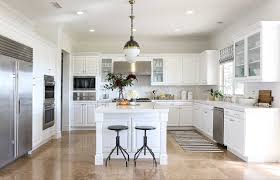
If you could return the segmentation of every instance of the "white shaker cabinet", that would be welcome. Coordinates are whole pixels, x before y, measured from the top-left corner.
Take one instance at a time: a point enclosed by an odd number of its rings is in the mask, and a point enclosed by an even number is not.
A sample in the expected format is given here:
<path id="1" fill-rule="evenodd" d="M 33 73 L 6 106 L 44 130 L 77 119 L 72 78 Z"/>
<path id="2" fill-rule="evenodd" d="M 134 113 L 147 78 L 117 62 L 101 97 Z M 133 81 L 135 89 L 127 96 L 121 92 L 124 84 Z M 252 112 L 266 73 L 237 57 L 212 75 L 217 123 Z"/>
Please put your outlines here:
<path id="1" fill-rule="evenodd" d="M 198 83 L 202 85 L 219 85 L 219 55 L 217 50 L 206 50 L 199 55 L 198 66 L 197 73 L 198 71 Z"/>
<path id="2" fill-rule="evenodd" d="M 166 82 L 165 76 L 166 72 L 165 67 L 165 62 L 163 58 L 153 58 L 152 61 L 152 70 L 151 81 L 151 85 L 164 85 Z"/>
<path id="3" fill-rule="evenodd" d="M 188 54 L 183 56 L 182 65 L 182 83 L 185 85 L 191 85 L 199 83 L 197 74 L 198 64 L 198 55 L 196 54 Z"/>
<path id="4" fill-rule="evenodd" d="M 94 113 L 95 115 L 95 110 L 97 106 L 95 103 L 73 103 L 73 116 L 71 121 L 70 124 L 71 127 L 90 127 L 95 126 L 95 118 Z"/>
<path id="5" fill-rule="evenodd" d="M 182 126 L 191 126 L 193 125 L 192 116 L 192 108 L 193 110 L 192 106 L 182 106 L 180 107 L 179 116 L 179 125 Z"/>
<path id="6" fill-rule="evenodd" d="M 180 121 L 180 111 L 179 107 L 173 106 L 175 107 L 171 106 L 169 107 L 168 122 L 168 126 L 178 126 Z"/>
<path id="7" fill-rule="evenodd" d="M 169 57 L 165 59 L 165 63 L 166 83 L 168 85 L 178 85 L 182 84 L 182 57 L 178 56 L 179 57 Z"/>
<path id="8" fill-rule="evenodd" d="M 99 74 L 98 69 L 98 61 L 99 61 L 98 57 L 92 56 L 73 56 L 72 60 L 73 74 L 74 75 L 95 75 Z"/>

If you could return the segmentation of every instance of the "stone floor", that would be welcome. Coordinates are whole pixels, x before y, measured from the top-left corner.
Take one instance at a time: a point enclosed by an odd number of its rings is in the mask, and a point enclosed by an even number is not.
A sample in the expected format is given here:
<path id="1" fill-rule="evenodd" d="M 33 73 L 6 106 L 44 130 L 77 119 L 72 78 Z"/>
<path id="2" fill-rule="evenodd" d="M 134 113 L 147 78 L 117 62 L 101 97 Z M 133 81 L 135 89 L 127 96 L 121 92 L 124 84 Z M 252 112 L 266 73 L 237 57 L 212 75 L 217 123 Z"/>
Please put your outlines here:
<path id="1" fill-rule="evenodd" d="M 133 165 L 133 162 L 130 162 L 129 167 L 126 168 L 123 161 L 119 160 L 112 160 L 108 167 L 98 166 L 94 166 L 95 138 L 95 131 L 78 132 L 67 133 L 63 134 L 62 138 L 48 143 L 42 147 L 30 157 L 19 158 L 16 162 L 11 164 L 0 171 L 0 179 L 11 180 L 90 180 L 94 179 L 101 180 L 119 180 L 134 179 L 175 180 L 180 179 L 184 180 L 195 179 L 230 179 L 234 180 L 243 179 L 249 180 L 262 179 L 272 180 L 273 179 L 280 179 L 280 164 L 275 164 L 271 163 L 265 164 L 247 164 L 229 153 L 198 153 L 184 152 L 175 141 L 171 135 L 168 135 L 168 148 L 169 162 L 168 166 L 163 166 L 153 167 L 152 161 L 147 160 L 138 162 L 136 169 Z"/>

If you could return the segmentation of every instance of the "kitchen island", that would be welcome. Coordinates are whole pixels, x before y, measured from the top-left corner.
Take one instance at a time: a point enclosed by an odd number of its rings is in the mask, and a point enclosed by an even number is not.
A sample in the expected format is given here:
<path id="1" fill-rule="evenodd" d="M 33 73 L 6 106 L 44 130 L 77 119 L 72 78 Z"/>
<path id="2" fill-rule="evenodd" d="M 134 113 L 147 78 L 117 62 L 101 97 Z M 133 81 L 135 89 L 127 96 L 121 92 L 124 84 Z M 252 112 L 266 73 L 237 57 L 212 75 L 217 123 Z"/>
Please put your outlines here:
<path id="1" fill-rule="evenodd" d="M 168 163 L 167 146 L 167 125 L 169 108 L 161 108 L 155 107 L 153 103 L 140 103 L 136 105 L 132 106 L 118 106 L 114 103 L 110 103 L 96 109 L 95 113 L 96 129 L 96 144 L 95 165 L 103 165 L 105 159 L 115 145 L 116 132 L 114 131 L 108 130 L 108 126 L 115 125 L 123 125 L 128 126 L 128 130 L 120 131 L 120 143 L 123 148 L 126 149 L 132 159 L 137 150 L 143 145 L 143 138 L 144 132 L 139 130 L 135 130 L 135 126 L 153 126 L 156 128 L 155 130 L 147 131 L 148 140 L 148 144 L 154 153 L 156 158 L 159 158 L 161 165 L 165 165 Z M 142 153 L 139 157 L 139 159 L 144 158 L 152 158 L 148 152 L 145 157 Z M 117 156 L 115 152 L 112 156 L 112 158 L 122 158 L 122 155 Z"/>

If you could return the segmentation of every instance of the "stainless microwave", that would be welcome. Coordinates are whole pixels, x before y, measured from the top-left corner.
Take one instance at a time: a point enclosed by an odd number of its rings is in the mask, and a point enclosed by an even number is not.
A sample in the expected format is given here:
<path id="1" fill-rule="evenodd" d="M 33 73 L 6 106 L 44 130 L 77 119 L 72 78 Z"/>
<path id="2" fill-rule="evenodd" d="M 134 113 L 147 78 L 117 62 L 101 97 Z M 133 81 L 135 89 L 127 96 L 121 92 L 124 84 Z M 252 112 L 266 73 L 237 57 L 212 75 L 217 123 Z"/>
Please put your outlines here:
<path id="1" fill-rule="evenodd" d="M 94 76 L 74 76 L 73 79 L 73 89 L 76 91 L 88 91 L 90 90 L 95 91 L 96 89 L 96 77 Z"/>

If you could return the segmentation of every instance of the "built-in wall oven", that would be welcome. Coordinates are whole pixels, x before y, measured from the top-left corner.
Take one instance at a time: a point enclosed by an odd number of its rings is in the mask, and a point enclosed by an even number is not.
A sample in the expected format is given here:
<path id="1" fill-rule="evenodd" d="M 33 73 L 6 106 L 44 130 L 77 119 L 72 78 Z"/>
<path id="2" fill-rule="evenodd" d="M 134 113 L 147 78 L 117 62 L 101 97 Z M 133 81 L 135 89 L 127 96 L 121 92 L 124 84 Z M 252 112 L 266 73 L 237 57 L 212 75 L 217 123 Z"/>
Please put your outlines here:
<path id="1" fill-rule="evenodd" d="M 45 75 L 44 78 L 44 107 L 43 124 L 43 130 L 53 126 L 55 121 L 55 100 L 55 83 L 54 76 Z"/>
<path id="2" fill-rule="evenodd" d="M 96 101 L 96 77 L 94 76 L 74 76 L 73 79 L 73 100 L 76 101 Z"/>

